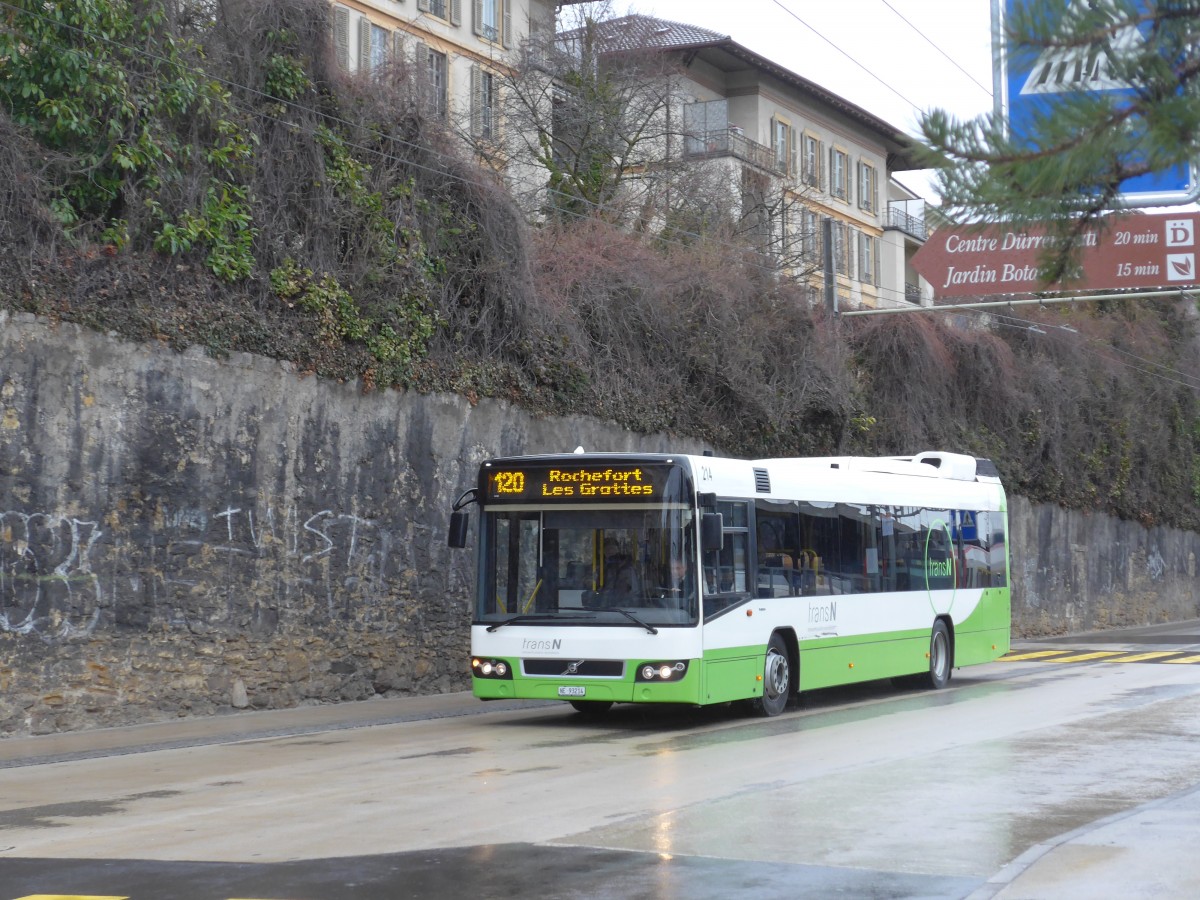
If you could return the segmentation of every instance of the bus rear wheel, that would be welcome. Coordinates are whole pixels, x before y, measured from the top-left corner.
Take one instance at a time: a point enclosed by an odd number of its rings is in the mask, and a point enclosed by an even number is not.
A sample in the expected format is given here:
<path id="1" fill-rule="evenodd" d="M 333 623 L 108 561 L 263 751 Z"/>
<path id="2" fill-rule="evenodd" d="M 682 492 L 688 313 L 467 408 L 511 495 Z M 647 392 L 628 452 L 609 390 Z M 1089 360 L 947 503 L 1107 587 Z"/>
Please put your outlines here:
<path id="1" fill-rule="evenodd" d="M 937 620 L 934 624 L 930 639 L 929 662 L 929 672 L 923 677 L 923 685 L 931 689 L 940 689 L 946 686 L 950 680 L 952 665 L 949 632 L 943 620 Z"/>
<path id="2" fill-rule="evenodd" d="M 784 712 L 790 695 L 791 683 L 790 661 L 785 643 L 778 634 L 773 634 L 768 643 L 764 666 L 763 692 L 761 697 L 757 697 L 750 701 L 751 709 L 756 713 L 765 717 L 772 717 Z"/>
<path id="3" fill-rule="evenodd" d="M 613 701 L 601 701 L 573 700 L 569 703 L 578 712 L 587 715 L 599 715 L 608 711 L 613 705 Z"/>

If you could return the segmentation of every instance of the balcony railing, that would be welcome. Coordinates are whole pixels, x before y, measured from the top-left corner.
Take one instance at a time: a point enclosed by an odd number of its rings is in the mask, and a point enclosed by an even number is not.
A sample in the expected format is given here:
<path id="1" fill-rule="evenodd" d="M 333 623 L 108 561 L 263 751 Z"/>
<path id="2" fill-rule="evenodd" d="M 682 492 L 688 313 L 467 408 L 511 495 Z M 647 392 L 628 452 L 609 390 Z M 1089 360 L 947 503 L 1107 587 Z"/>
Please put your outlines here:
<path id="1" fill-rule="evenodd" d="M 779 175 L 786 174 L 785 168 L 779 164 L 770 148 L 746 137 L 734 126 L 724 129 L 708 131 L 695 135 L 689 135 L 685 140 L 685 155 L 695 158 L 707 158 L 725 156 L 732 156 L 757 167 Z"/>
<path id="2" fill-rule="evenodd" d="M 891 202 L 888 207 L 885 223 L 885 228 L 894 228 L 903 231 L 916 239 L 924 241 L 928 238 L 928 232 L 923 213 L 923 207 L 920 215 L 914 215 L 900 205 Z"/>

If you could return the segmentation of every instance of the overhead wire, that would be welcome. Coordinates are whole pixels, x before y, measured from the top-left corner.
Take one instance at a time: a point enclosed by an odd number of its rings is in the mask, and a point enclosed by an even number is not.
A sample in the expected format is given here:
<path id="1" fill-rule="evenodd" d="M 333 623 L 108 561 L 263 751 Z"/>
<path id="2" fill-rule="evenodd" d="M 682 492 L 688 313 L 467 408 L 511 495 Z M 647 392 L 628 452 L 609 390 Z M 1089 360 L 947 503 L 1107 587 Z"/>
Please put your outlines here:
<path id="1" fill-rule="evenodd" d="M 881 77 L 849 53 L 835 42 L 823 34 L 780 0 L 771 0 L 774 4 L 834 49 L 893 94 L 918 112 L 921 108 Z"/>
<path id="2" fill-rule="evenodd" d="M 989 310 L 963 310 L 992 320 L 999 326 L 1037 333 L 1046 329 L 1063 331 L 1077 335 L 1081 351 L 1100 358 L 1100 350 L 1112 351 L 1132 359 L 1147 366 L 1162 370 L 1173 377 L 1119 359 L 1114 361 L 1119 365 L 1165 383 L 1174 384 L 1200 393 L 1200 375 L 1192 375 L 1124 350 L 1111 343 L 1103 342 L 1096 338 L 1088 337 L 1071 327 L 1047 323 Z"/>
<path id="3" fill-rule="evenodd" d="M 986 93 L 989 98 L 993 97 L 992 89 L 982 84 L 935 42 L 920 28 L 913 23 L 898 10 L 887 0 L 879 0 L 890 10 L 936 51 L 942 56 L 977 86 Z"/>

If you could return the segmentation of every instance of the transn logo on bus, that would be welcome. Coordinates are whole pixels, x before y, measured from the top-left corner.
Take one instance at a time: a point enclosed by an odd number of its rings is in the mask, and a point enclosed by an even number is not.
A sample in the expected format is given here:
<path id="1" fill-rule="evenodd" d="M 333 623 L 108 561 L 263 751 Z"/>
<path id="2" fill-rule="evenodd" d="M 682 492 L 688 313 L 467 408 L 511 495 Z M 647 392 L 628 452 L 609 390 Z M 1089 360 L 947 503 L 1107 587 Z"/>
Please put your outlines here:
<path id="1" fill-rule="evenodd" d="M 831 601 L 825 605 L 810 605 L 808 611 L 808 624 L 819 624 L 836 622 L 836 601 Z"/>
<path id="2" fill-rule="evenodd" d="M 540 651 L 561 649 L 562 639 L 543 640 L 531 639 L 525 639 L 522 643 L 521 650 L 527 650 Z"/>
<path id="3" fill-rule="evenodd" d="M 952 561 L 948 559 L 944 560 L 931 560 L 927 561 L 927 571 L 929 576 L 936 577 L 949 577 L 953 574 L 952 569 Z"/>

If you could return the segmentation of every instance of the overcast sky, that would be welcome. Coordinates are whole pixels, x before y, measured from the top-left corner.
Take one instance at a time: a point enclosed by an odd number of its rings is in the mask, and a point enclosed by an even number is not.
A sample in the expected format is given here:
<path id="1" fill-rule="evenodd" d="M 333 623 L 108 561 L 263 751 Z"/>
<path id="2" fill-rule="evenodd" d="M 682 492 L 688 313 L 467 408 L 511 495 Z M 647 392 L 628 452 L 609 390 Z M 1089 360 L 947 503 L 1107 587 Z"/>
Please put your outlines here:
<path id="1" fill-rule="evenodd" d="M 943 108 L 960 117 L 972 117 L 992 110 L 991 0 L 672 0 L 617 0 L 617 12 L 630 11 L 698 26 L 732 37 L 736 42 L 843 97 L 906 132 L 915 136 L 920 112 L 933 108 Z M 928 193 L 928 179 L 905 172 L 900 180 L 922 194 Z"/>

